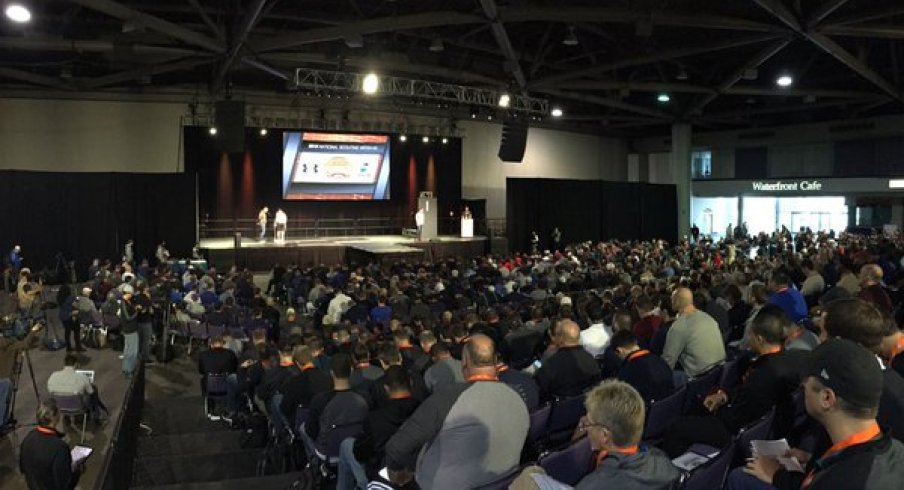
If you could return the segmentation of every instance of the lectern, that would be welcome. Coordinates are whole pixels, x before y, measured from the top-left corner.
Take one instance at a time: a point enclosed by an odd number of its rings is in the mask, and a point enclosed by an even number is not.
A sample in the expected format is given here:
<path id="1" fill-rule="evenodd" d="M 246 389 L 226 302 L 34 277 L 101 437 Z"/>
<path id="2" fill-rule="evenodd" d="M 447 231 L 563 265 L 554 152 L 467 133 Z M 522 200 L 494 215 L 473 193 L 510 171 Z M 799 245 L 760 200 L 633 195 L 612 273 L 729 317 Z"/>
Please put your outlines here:
<path id="1" fill-rule="evenodd" d="M 426 241 L 437 237 L 437 225 L 438 209 L 436 203 L 436 199 L 430 191 L 424 191 L 419 194 L 418 201 L 418 212 L 423 212 L 424 216 L 424 220 L 423 229 L 421 230 L 420 239 Z"/>

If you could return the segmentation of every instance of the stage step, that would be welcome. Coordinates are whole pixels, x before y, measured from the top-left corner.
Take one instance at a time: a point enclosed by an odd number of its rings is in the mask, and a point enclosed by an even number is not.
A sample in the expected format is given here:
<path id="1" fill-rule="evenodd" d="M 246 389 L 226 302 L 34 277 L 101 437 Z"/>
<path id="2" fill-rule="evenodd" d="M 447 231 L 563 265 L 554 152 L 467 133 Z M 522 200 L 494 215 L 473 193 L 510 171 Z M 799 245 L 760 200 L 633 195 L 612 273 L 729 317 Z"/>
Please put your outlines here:
<path id="1" fill-rule="evenodd" d="M 164 485 L 137 487 L 132 488 L 144 490 L 246 490 L 250 488 L 273 490 L 302 490 L 311 488 L 310 477 L 304 472 L 260 477 L 216 481 L 200 483 L 183 483 Z"/>

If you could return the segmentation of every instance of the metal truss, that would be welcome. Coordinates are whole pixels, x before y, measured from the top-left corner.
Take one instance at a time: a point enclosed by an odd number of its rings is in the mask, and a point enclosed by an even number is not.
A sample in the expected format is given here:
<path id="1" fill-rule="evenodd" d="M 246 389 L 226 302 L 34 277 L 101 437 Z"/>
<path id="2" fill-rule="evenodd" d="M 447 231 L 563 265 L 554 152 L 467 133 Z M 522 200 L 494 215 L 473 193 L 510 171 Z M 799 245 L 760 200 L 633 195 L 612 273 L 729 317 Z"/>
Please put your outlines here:
<path id="1" fill-rule="evenodd" d="M 499 99 L 506 92 L 452 84 L 387 76 L 379 76 L 379 90 L 375 96 L 405 97 L 415 99 L 454 103 L 465 105 L 499 109 Z M 366 74 L 331 71 L 305 68 L 297 68 L 295 72 L 294 87 L 298 89 L 308 89 L 316 92 L 325 91 L 361 92 Z M 549 102 L 545 99 L 509 93 L 510 102 L 506 110 L 544 116 L 549 114 Z"/>

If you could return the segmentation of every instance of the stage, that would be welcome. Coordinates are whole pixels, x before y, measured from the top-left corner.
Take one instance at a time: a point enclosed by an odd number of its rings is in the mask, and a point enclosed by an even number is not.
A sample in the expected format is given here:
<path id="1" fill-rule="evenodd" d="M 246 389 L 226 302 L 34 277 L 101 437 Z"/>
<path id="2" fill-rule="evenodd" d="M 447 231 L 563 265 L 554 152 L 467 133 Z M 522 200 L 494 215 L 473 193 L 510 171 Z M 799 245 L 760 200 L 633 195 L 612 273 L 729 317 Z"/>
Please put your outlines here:
<path id="1" fill-rule="evenodd" d="M 451 256 L 469 259 L 486 253 L 487 239 L 482 236 L 467 238 L 444 236 L 422 242 L 400 235 L 370 235 L 288 240 L 284 243 L 274 243 L 271 236 L 262 241 L 244 238 L 237 248 L 234 238 L 215 238 L 201 239 L 199 244 L 202 252 L 210 264 L 224 270 L 234 264 L 255 271 L 269 271 L 275 263 L 305 267 L 317 265 L 356 264 L 364 265 L 375 261 L 385 265 L 402 261 L 411 262 L 436 260 Z"/>

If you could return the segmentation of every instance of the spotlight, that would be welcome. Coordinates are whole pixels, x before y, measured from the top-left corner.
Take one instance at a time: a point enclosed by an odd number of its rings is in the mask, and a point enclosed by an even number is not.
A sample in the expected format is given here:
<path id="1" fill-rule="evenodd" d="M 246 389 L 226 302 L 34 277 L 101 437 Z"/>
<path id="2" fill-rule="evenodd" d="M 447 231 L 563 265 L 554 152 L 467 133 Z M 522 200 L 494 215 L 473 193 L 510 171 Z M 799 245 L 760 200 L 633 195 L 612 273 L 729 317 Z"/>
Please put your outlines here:
<path id="1" fill-rule="evenodd" d="M 5 10 L 5 14 L 8 18 L 14 22 L 21 23 L 25 23 L 31 21 L 31 14 L 30 10 L 26 7 L 20 4 L 9 4 Z"/>
<path id="2" fill-rule="evenodd" d="M 265 128 L 261 128 L 259 132 L 260 136 L 265 136 L 268 134 L 268 130 Z"/>
<path id="3" fill-rule="evenodd" d="M 507 94 L 502 94 L 499 98 L 498 105 L 501 107 L 506 108 L 504 107 L 509 107 L 510 103 L 510 96 Z"/>
<path id="4" fill-rule="evenodd" d="M 216 127 L 210 127 L 209 129 L 209 133 L 211 136 L 215 136 L 216 135 L 218 131 Z"/>
<path id="5" fill-rule="evenodd" d="M 430 142 L 430 140 L 428 136 L 424 136 L 422 139 L 422 142 L 425 143 L 425 144 Z"/>
<path id="6" fill-rule="evenodd" d="M 407 141 L 407 136 L 403 134 L 399 136 L 399 141 L 403 142 Z"/>
<path id="7" fill-rule="evenodd" d="M 377 92 L 379 87 L 379 80 L 376 74 L 370 73 L 364 77 L 362 84 L 362 89 L 365 94 L 373 94 Z"/>
<path id="8" fill-rule="evenodd" d="M 669 94 L 665 93 L 660 93 L 657 97 L 658 102 L 663 103 L 667 103 L 671 100 Z"/>
<path id="9" fill-rule="evenodd" d="M 787 74 L 781 74 L 776 80 L 776 84 L 780 87 L 787 87 L 791 86 L 794 82 L 793 77 Z"/>
<path id="10" fill-rule="evenodd" d="M 472 112 L 471 115 L 471 119 L 475 119 L 477 118 L 477 114 L 476 112 Z"/>
<path id="11" fill-rule="evenodd" d="M 488 115 L 487 118 L 488 121 L 492 121 L 493 120 L 493 116 L 492 115 Z"/>
<path id="12" fill-rule="evenodd" d="M 441 144 L 447 144 L 448 142 L 448 138 L 444 138 L 446 137 L 442 138 L 441 142 L 443 143 Z"/>
<path id="13" fill-rule="evenodd" d="M 561 117 L 563 116 L 563 112 L 561 108 L 556 107 L 551 110 L 551 116 L 556 118 Z"/>

